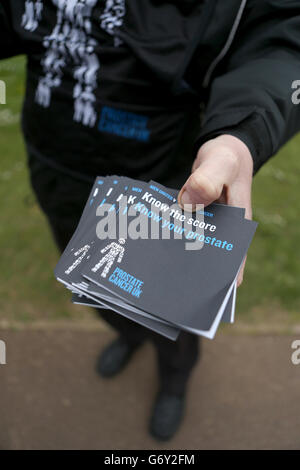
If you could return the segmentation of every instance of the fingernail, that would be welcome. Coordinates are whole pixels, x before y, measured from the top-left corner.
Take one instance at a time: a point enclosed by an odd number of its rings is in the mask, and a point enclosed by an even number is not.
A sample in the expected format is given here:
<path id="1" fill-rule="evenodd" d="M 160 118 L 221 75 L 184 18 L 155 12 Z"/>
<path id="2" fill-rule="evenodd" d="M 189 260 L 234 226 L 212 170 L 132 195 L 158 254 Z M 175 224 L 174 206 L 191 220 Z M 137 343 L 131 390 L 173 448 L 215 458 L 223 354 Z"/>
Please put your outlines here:
<path id="1" fill-rule="evenodd" d="M 182 209 L 191 210 L 194 208 L 194 205 L 188 191 L 184 190 L 183 191 L 179 197 L 179 204 Z M 184 207 L 186 206 L 191 206 L 189 207 Z"/>

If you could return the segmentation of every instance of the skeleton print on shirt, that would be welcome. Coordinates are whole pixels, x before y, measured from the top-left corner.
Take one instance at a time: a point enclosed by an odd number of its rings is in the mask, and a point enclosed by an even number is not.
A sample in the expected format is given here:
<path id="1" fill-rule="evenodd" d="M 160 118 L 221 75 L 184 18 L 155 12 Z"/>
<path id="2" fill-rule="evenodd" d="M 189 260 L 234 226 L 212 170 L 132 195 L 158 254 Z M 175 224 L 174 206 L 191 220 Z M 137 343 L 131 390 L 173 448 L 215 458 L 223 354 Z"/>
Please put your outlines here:
<path id="1" fill-rule="evenodd" d="M 100 62 L 95 50 L 98 43 L 92 36 L 92 25 L 91 20 L 93 9 L 99 0 L 50 0 L 57 8 L 57 20 L 52 32 L 43 38 L 43 44 L 46 50 L 45 55 L 41 62 L 44 74 L 39 80 L 35 100 L 41 107 L 48 108 L 51 104 L 52 90 L 59 87 L 62 83 L 66 67 L 71 68 L 76 82 L 73 90 L 74 106 L 73 120 L 91 128 L 96 125 L 97 113 L 95 109 L 95 91 L 97 87 L 98 75 L 100 68 Z M 99 17 L 99 26 L 106 30 L 110 34 L 115 35 L 117 30 L 122 24 L 125 13 L 125 0 L 106 0 L 103 14 Z M 25 2 L 25 11 L 22 21 L 22 26 L 31 31 L 37 27 L 40 19 L 43 5 L 41 0 Z M 114 46 L 121 45 L 121 40 L 115 40 Z"/>
<path id="2" fill-rule="evenodd" d="M 42 0 L 26 0 L 25 3 L 25 9 L 24 13 L 22 17 L 22 27 L 26 30 L 31 32 L 35 31 L 38 26 L 42 16 L 43 5 Z"/>
<path id="3" fill-rule="evenodd" d="M 100 17 L 101 21 L 101 27 L 109 34 L 114 36 L 114 42 L 116 47 L 122 44 L 122 40 L 115 35 L 117 29 L 121 27 L 123 23 L 123 18 L 125 14 L 126 10 L 125 5 L 125 0 L 106 0 L 106 4 L 105 9 L 103 13 Z"/>

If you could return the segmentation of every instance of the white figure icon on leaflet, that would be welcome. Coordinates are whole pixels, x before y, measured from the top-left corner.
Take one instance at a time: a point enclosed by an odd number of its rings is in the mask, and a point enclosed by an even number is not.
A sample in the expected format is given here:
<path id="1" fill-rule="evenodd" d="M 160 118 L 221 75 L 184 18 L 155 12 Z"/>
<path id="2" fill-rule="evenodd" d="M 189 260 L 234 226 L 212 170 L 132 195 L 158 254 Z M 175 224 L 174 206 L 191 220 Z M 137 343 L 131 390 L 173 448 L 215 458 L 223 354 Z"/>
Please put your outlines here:
<path id="1" fill-rule="evenodd" d="M 99 262 L 92 269 L 93 272 L 97 272 L 103 265 L 104 268 L 101 274 L 101 277 L 105 278 L 109 272 L 117 257 L 117 261 L 119 264 L 122 260 L 125 252 L 125 248 L 121 245 L 125 245 L 125 239 L 121 238 L 117 242 L 113 242 L 108 245 L 101 250 L 102 254 L 106 253 L 106 255 L 101 258 Z"/>

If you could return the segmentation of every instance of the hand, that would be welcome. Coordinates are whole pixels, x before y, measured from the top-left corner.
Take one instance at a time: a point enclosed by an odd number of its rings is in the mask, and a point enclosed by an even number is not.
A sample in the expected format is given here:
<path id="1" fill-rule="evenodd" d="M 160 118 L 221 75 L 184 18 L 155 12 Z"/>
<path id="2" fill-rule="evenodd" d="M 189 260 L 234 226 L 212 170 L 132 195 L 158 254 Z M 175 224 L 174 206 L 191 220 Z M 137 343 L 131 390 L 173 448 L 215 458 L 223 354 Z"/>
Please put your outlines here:
<path id="1" fill-rule="evenodd" d="M 192 173 L 182 188 L 178 198 L 179 204 L 183 208 L 184 204 L 203 204 L 206 206 L 213 202 L 217 202 L 245 208 L 245 218 L 252 219 L 251 196 L 251 191 L 253 171 L 253 160 L 250 152 L 247 146 L 239 139 L 233 136 L 224 134 L 205 143 L 199 150 L 192 169 Z M 245 264 L 245 260 L 238 276 L 238 286 L 242 283 Z"/>

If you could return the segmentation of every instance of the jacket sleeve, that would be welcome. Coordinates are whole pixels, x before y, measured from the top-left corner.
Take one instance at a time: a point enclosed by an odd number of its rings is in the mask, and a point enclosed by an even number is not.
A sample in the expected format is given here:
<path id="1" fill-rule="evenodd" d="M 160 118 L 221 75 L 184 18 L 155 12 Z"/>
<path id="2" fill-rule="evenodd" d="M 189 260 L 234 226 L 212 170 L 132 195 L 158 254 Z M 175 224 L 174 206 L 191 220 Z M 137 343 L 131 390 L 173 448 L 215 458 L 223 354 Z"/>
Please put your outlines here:
<path id="1" fill-rule="evenodd" d="M 14 30 L 13 25 L 11 6 L 11 2 L 7 0 L 0 0 L 0 59 L 8 58 L 19 54 L 23 53 L 23 48 L 20 40 Z"/>
<path id="2" fill-rule="evenodd" d="M 202 129 L 196 144 L 196 149 L 209 139 L 221 134 L 228 133 L 240 138 L 249 148 L 253 157 L 255 172 L 290 138 L 300 130 L 300 104 L 293 104 L 292 97 L 293 92 L 292 85 L 295 80 L 300 79 L 300 0 L 249 0 L 247 8 L 244 13 L 243 19 L 231 49 L 226 58 L 222 67 L 222 73 L 216 74 L 210 84 L 209 96 Z"/>

